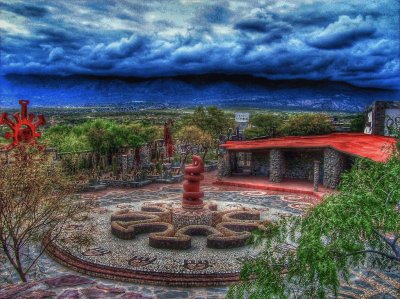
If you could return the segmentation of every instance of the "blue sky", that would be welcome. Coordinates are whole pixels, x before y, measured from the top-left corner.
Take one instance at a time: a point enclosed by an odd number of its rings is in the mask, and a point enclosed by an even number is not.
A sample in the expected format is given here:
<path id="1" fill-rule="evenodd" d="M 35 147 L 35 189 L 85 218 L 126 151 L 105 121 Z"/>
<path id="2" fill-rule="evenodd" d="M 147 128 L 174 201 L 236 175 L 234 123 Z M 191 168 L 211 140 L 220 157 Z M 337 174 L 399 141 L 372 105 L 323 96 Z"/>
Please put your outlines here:
<path id="1" fill-rule="evenodd" d="M 400 5 L 398 0 L 367 1 L 363 0 L 329 0 L 255 1 L 202 1 L 198 0 L 164 1 L 147 0 L 143 1 L 94 1 L 56 1 L 0 1 L 1 65 L 1 74 L 34 74 L 67 75 L 83 74 L 109 76 L 127 76 L 150 77 L 215 73 L 246 74 L 273 79 L 303 79 L 343 81 L 357 86 L 393 89 L 399 89 L 399 11 Z"/>

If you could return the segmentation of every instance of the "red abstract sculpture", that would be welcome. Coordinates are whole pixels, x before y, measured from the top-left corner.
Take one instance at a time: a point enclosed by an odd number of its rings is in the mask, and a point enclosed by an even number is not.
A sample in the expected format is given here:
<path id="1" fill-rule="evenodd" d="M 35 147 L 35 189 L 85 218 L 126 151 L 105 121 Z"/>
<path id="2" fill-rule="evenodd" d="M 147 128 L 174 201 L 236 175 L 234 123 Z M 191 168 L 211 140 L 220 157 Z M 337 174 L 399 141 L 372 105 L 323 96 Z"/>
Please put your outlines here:
<path id="1" fill-rule="evenodd" d="M 43 115 L 39 115 L 37 120 L 34 121 L 35 116 L 31 113 L 28 115 L 27 111 L 28 109 L 29 100 L 20 100 L 19 103 L 21 106 L 21 113 L 17 112 L 13 115 L 15 122 L 14 122 L 9 118 L 7 113 L 3 113 L 3 114 L 0 118 L 0 124 L 4 124 L 8 126 L 13 132 L 6 132 L 5 137 L 7 139 L 12 139 L 12 141 L 6 148 L 6 150 L 11 150 L 17 146 L 21 143 L 26 143 L 32 145 L 36 144 L 36 138 L 41 138 L 41 132 L 37 132 L 37 128 L 41 125 L 45 125 L 46 123 L 45 117 Z"/>
<path id="2" fill-rule="evenodd" d="M 169 158 L 174 157 L 174 146 L 172 137 L 170 129 L 173 124 L 173 122 L 170 118 L 164 125 L 164 139 L 166 150 L 166 157 Z"/>
<path id="3" fill-rule="evenodd" d="M 204 192 L 200 191 L 200 181 L 204 179 L 204 175 L 200 174 L 204 172 L 204 163 L 200 156 L 193 156 L 192 165 L 185 167 L 185 181 L 183 184 L 184 193 L 183 194 L 182 207 L 186 209 L 200 209 L 204 206 L 202 198 L 204 197 Z"/>

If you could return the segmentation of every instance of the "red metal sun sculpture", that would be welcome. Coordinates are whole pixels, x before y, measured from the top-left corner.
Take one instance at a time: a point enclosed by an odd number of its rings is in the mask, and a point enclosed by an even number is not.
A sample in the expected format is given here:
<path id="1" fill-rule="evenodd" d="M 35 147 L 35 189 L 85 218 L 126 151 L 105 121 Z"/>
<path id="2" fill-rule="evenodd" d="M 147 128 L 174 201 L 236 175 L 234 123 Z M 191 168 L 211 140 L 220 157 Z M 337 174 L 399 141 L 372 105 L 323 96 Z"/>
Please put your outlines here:
<path id="1" fill-rule="evenodd" d="M 7 139 L 12 139 L 12 141 L 6 148 L 7 151 L 11 150 L 17 146 L 21 143 L 24 143 L 32 145 L 36 145 L 36 138 L 41 138 L 42 133 L 37 131 L 37 127 L 47 124 L 44 115 L 39 115 L 36 121 L 34 121 L 35 117 L 33 113 L 27 113 L 28 109 L 29 100 L 20 100 L 19 103 L 21 106 L 21 113 L 17 112 L 13 115 L 15 122 L 11 120 L 6 112 L 0 117 L 0 125 L 3 124 L 7 125 L 13 132 L 6 132 L 5 137 Z"/>

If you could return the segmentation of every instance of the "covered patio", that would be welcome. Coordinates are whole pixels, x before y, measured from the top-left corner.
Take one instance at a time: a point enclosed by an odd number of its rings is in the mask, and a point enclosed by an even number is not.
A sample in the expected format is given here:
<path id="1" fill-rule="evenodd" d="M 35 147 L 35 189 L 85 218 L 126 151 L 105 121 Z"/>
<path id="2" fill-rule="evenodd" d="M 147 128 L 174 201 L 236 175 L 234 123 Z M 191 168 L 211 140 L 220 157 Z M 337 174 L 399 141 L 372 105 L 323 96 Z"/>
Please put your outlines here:
<path id="1" fill-rule="evenodd" d="M 338 186 L 341 174 L 352 167 L 356 157 L 366 158 L 379 162 L 383 162 L 388 159 L 396 143 L 396 138 L 356 133 L 337 133 L 328 135 L 312 136 L 295 136 L 245 141 L 229 141 L 221 146 L 221 154 L 219 162 L 218 180 L 214 183 L 267 190 L 296 192 L 321 196 Z"/>

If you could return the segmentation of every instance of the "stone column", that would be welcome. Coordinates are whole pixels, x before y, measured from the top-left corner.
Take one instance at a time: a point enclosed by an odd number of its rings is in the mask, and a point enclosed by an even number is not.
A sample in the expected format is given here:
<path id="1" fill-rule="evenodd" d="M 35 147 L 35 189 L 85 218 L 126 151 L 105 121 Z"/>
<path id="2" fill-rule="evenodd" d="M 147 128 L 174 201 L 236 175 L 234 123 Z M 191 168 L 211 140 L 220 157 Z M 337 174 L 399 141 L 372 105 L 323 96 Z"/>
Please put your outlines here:
<path id="1" fill-rule="evenodd" d="M 128 163 L 128 156 L 126 155 L 121 155 L 121 162 L 122 172 L 122 176 L 125 177 L 127 173 Z"/>
<path id="2" fill-rule="evenodd" d="M 236 152 L 231 152 L 229 153 L 230 161 L 230 173 L 235 172 L 237 172 L 237 159 L 238 161 L 237 157 L 238 153 Z"/>
<path id="3" fill-rule="evenodd" d="M 320 161 L 316 160 L 314 160 L 314 173 L 313 184 L 313 188 L 314 192 L 318 192 L 319 177 L 320 173 Z"/>
<path id="4" fill-rule="evenodd" d="M 222 151 L 218 158 L 218 178 L 227 177 L 231 175 L 231 161 L 230 152 L 225 150 L 222 150 Z"/>
<path id="5" fill-rule="evenodd" d="M 337 187 L 339 183 L 341 174 L 343 171 L 345 158 L 343 154 L 333 149 L 328 148 L 324 150 L 324 174 L 323 183 L 324 187 L 332 188 L 333 189 Z"/>
<path id="6" fill-rule="evenodd" d="M 255 158 L 253 153 L 251 153 L 250 162 L 250 167 L 251 175 L 253 175 L 254 177 L 255 173 Z"/>
<path id="7" fill-rule="evenodd" d="M 269 180 L 272 182 L 281 182 L 283 178 L 284 170 L 284 158 L 283 151 L 279 149 L 273 149 L 271 150 L 270 151 L 270 173 Z"/>

